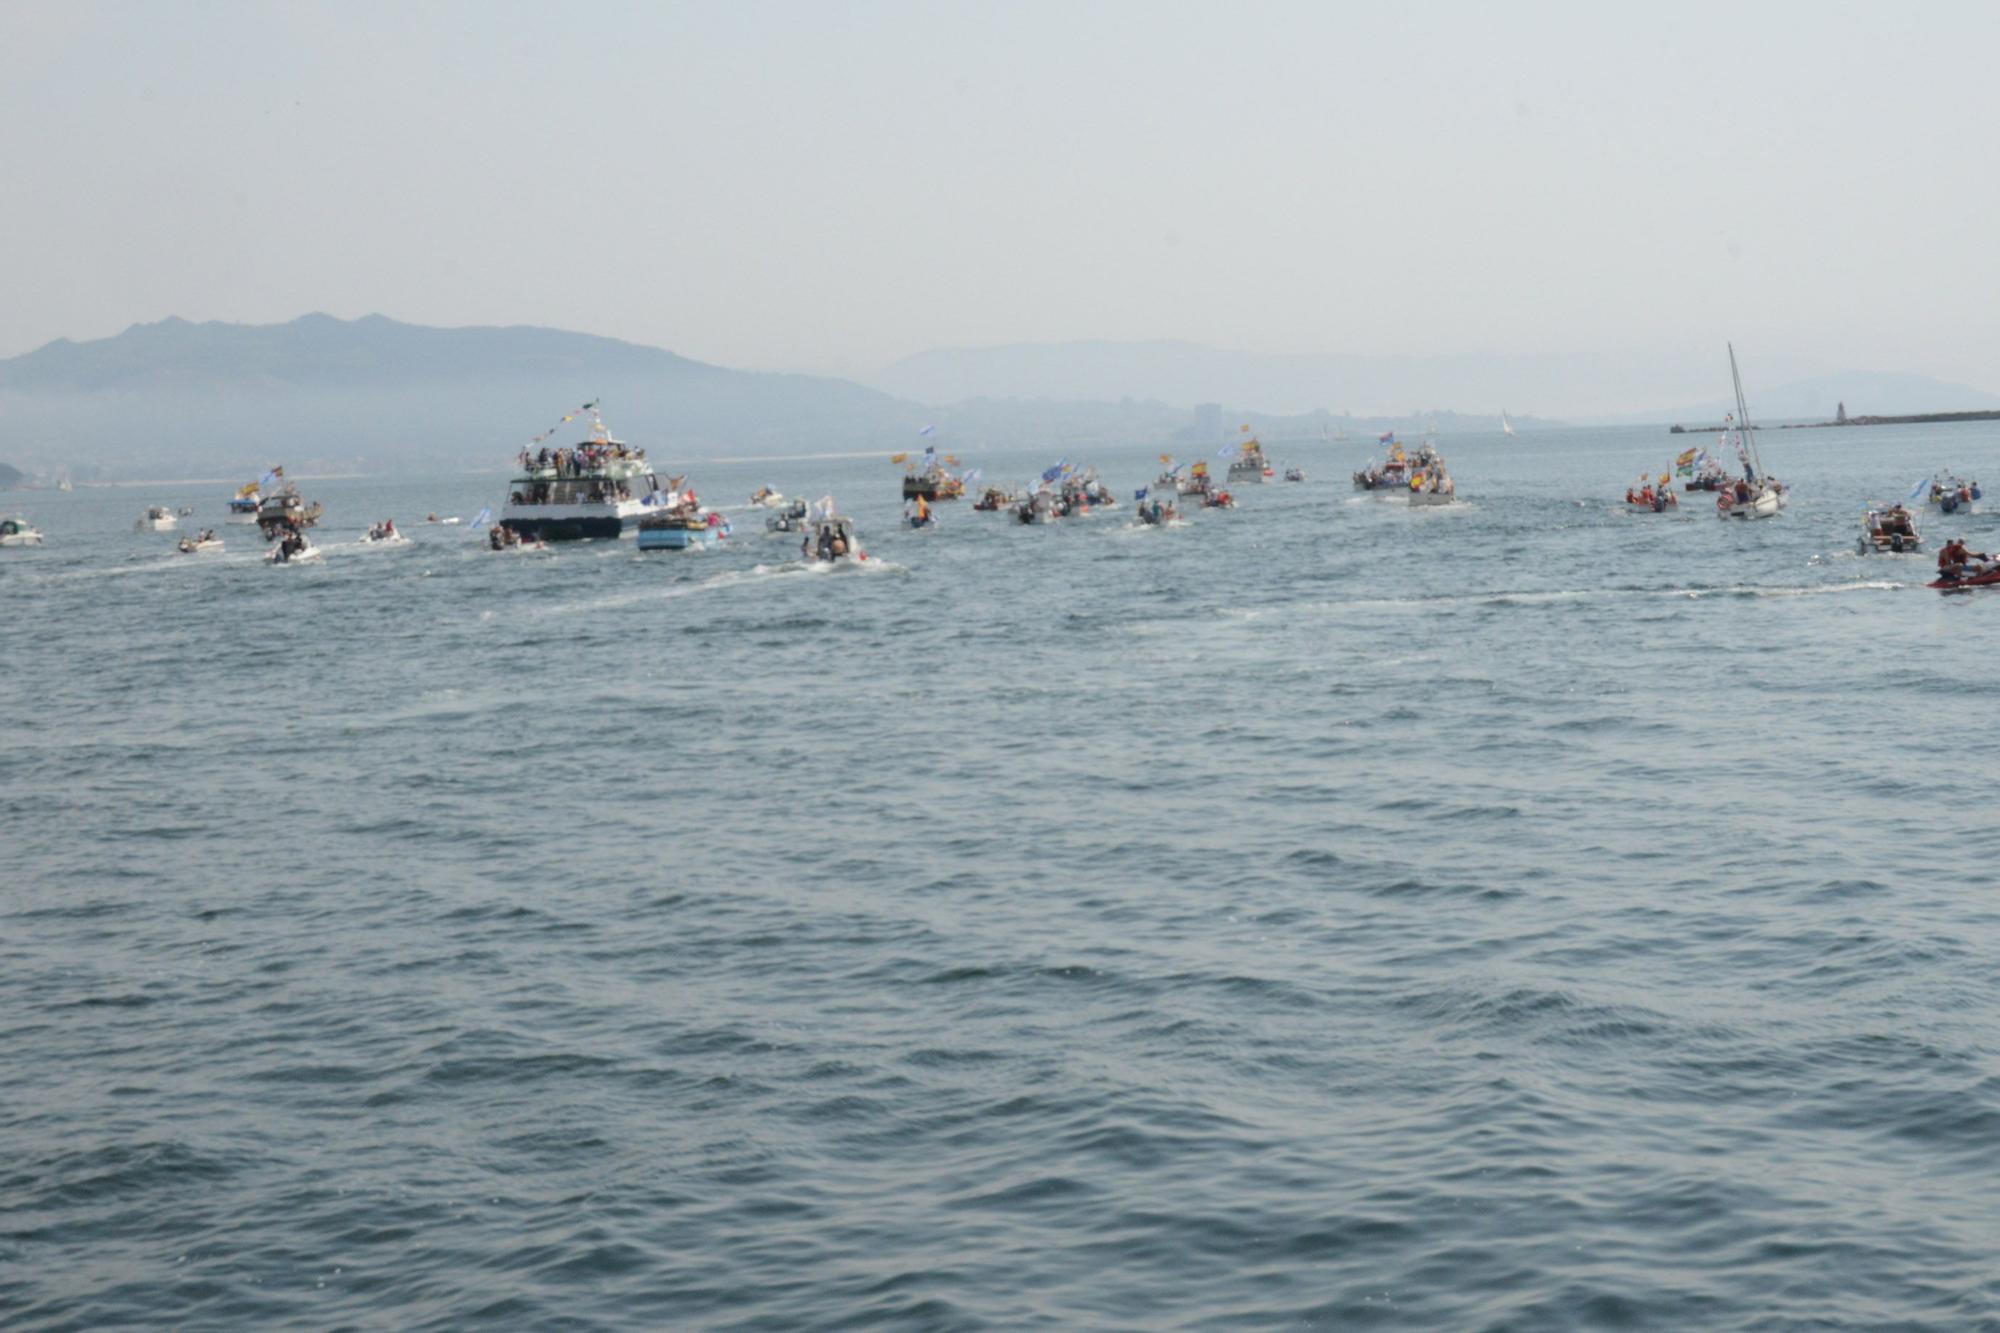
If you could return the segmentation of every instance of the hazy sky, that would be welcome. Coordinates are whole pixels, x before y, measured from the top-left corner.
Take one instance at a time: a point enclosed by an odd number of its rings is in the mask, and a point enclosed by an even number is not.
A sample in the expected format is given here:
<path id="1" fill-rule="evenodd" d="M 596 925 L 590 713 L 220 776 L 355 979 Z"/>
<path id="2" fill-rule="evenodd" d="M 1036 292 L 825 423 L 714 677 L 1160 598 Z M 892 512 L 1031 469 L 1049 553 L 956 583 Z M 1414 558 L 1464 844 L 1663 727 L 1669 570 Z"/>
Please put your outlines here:
<path id="1" fill-rule="evenodd" d="M 169 315 L 266 323 L 316 309 L 444 324 L 532 322 L 628 337 L 728 365 L 858 372 L 932 346 L 1075 338 L 1182 338 L 1251 350 L 1421 353 L 1630 349 L 1635 359 L 1717 347 L 1725 335 L 1787 363 L 1918 371 L 2000 389 L 2000 175 L 1991 168 L 2000 115 L 2000 4 L 1555 4 L 776 3 L 124 3 L 0 0 L 0 136 L 7 172 L 0 356 Z"/>

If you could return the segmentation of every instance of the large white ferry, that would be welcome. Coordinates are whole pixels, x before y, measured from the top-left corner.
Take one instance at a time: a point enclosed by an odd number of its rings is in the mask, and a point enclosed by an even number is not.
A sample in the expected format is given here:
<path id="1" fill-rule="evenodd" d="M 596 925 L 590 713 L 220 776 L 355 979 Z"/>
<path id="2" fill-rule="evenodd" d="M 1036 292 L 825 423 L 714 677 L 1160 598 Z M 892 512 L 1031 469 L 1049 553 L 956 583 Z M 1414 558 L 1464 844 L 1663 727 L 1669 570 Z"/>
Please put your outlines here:
<path id="1" fill-rule="evenodd" d="M 510 484 L 509 497 L 501 512 L 499 524 L 525 540 L 615 539 L 637 528 L 640 519 L 666 500 L 661 482 L 653 473 L 643 450 L 610 436 L 591 403 L 578 411 L 591 412 L 593 426 L 589 439 L 566 448 L 534 448 L 550 431 L 519 453 L 520 472 Z"/>

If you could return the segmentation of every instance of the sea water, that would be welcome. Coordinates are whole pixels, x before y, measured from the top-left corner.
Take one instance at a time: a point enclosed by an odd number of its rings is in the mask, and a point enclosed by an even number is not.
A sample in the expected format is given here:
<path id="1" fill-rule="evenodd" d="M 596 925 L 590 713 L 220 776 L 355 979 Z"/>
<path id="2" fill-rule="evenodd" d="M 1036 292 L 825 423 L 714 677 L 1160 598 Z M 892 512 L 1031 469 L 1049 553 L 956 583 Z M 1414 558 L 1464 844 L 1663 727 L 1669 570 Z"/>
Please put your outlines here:
<path id="1" fill-rule="evenodd" d="M 1309 482 L 1236 486 L 1242 506 L 1161 530 L 1130 527 L 1130 493 L 1160 471 L 1155 448 L 1097 455 L 1124 508 L 1044 528 L 943 504 L 936 532 L 899 531 L 898 469 L 879 459 L 670 464 L 731 513 L 738 535 L 716 551 L 640 555 L 627 541 L 494 555 L 478 531 L 420 522 L 502 499 L 507 446 L 488 474 L 314 481 L 323 564 L 268 568 L 255 529 L 221 522 L 236 479 L 7 497 L 49 535 L 43 550 L 0 552 L 0 842 L 0 1321 L 12 1327 L 1400 1328 L 1970 1326 L 2000 1321 L 2000 896 L 1990 782 L 2000 771 L 1992 689 L 2000 595 L 1928 592 L 1933 557 L 1858 556 L 1861 512 L 1944 465 L 2000 484 L 2000 431 L 1952 427 L 1764 432 L 1761 449 L 1794 496 L 1777 520 L 1720 523 L 1701 494 L 1666 516 L 1624 513 L 1623 487 L 1699 439 L 1637 429 L 1442 439 L 1465 503 L 1429 511 L 1350 488 L 1370 443 L 1273 445 Z M 852 513 L 874 560 L 861 570 L 808 571 L 743 501 L 763 483 Z M 191 558 L 131 524 L 146 504 L 190 505 L 228 550 Z M 1078 448 L 962 447 L 993 481 L 1019 482 Z M 2000 519 L 1918 512 L 1925 538 L 2000 547 Z M 357 537 L 392 514 L 413 543 L 369 549 Z"/>

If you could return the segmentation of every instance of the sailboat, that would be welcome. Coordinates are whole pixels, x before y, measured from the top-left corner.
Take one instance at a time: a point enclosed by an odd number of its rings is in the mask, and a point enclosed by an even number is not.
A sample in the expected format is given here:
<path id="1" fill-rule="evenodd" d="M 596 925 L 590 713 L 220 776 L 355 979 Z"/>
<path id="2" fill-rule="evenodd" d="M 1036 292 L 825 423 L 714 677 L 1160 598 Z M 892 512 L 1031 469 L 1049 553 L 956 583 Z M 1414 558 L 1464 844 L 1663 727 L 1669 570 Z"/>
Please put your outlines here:
<path id="1" fill-rule="evenodd" d="M 1504 435 L 1514 438 L 1517 434 L 1503 408 L 1500 413 L 1501 428 Z"/>
<path id="2" fill-rule="evenodd" d="M 1734 430 L 1733 442 L 1743 466 L 1743 479 L 1731 485 L 1726 484 L 1718 491 L 1717 512 L 1721 518 L 1767 518 L 1776 515 L 1785 503 L 1785 487 L 1766 473 L 1756 444 L 1755 429 L 1750 419 L 1737 363 L 1731 343 L 1729 353 L 1737 412 L 1725 420 L 1725 427 Z"/>

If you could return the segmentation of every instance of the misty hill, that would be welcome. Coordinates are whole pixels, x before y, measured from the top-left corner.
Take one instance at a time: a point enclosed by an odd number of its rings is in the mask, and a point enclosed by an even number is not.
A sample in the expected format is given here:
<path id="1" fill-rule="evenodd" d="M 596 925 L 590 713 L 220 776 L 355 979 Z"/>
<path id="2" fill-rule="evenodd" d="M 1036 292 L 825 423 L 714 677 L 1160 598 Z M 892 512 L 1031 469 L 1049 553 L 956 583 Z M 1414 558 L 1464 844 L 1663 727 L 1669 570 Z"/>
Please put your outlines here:
<path id="1" fill-rule="evenodd" d="M 8 489 L 18 486 L 26 479 L 24 474 L 19 470 L 7 464 L 0 463 L 0 489 Z"/>
<path id="2" fill-rule="evenodd" d="M 856 448 L 906 436 L 924 422 L 923 409 L 841 380 L 730 370 L 621 340 L 537 327 L 431 329 L 372 315 L 350 322 L 315 313 L 281 325 L 196 324 L 173 318 L 91 342 L 59 341 L 0 363 L 0 457 L 87 474 L 257 468 L 288 459 L 294 470 L 433 466 L 502 467 L 521 443 L 585 400 L 601 399 L 608 426 L 663 455 L 753 453 L 780 447 Z"/>
<path id="3" fill-rule="evenodd" d="M 1918 374 L 1850 371 L 1812 377 L 1767 388 L 1745 384 L 1753 421 L 1832 420 L 1843 402 L 1849 415 L 1896 415 L 2000 409 L 2000 395 Z M 1735 408 L 1732 400 L 1718 398 L 1676 410 L 1644 413 L 1626 419 L 1632 422 L 1671 422 L 1692 425 L 1717 423 Z"/>

